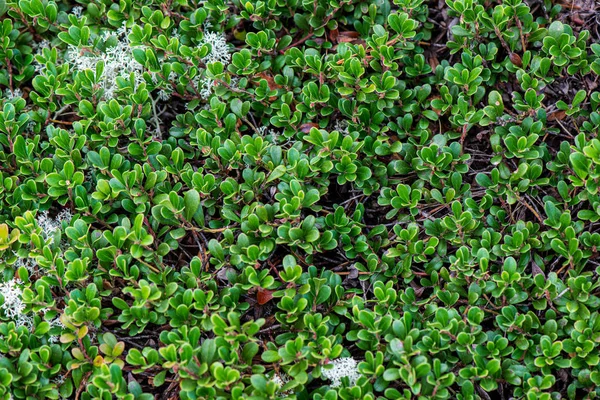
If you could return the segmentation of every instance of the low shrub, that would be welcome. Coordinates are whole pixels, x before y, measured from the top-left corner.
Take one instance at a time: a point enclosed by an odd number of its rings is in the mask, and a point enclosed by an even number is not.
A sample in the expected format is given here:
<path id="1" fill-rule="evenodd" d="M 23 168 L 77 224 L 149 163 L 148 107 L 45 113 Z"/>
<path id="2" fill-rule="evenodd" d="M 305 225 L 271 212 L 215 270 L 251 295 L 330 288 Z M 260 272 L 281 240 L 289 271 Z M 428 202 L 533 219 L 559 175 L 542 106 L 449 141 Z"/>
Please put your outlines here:
<path id="1" fill-rule="evenodd" d="M 592 399 L 600 397 L 599 199 L 600 155 L 598 5 L 578 0 L 564 8 L 548 0 L 448 0 L 441 2 L 418 0 L 175 0 L 131 1 L 6 0 L 0 3 L 0 393 L 2 399 L 438 399 Z"/>

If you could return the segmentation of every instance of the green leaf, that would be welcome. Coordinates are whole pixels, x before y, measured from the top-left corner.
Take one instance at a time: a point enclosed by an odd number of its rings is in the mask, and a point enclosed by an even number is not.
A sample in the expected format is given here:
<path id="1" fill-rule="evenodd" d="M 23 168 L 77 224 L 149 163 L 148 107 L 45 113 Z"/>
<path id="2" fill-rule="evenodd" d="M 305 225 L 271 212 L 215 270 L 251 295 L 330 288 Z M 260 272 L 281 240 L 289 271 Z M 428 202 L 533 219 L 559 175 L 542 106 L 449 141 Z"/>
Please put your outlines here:
<path id="1" fill-rule="evenodd" d="M 591 164 L 591 161 L 581 153 L 575 152 L 570 155 L 570 160 L 574 171 L 580 179 L 586 179 L 589 173 L 589 169 Z"/>
<path id="2" fill-rule="evenodd" d="M 261 355 L 263 361 L 269 363 L 273 363 L 279 361 L 281 358 L 277 352 L 269 350 L 262 353 L 262 357 Z"/>
<path id="3" fill-rule="evenodd" d="M 384 373 L 383 376 L 384 380 L 390 382 L 398 380 L 400 377 L 400 372 L 398 368 L 387 368 Z"/>
<path id="4" fill-rule="evenodd" d="M 198 210 L 200 206 L 200 195 L 197 190 L 191 189 L 185 193 L 184 198 L 184 206 L 185 204 L 184 215 L 187 221 L 192 221 L 194 216 Z"/>

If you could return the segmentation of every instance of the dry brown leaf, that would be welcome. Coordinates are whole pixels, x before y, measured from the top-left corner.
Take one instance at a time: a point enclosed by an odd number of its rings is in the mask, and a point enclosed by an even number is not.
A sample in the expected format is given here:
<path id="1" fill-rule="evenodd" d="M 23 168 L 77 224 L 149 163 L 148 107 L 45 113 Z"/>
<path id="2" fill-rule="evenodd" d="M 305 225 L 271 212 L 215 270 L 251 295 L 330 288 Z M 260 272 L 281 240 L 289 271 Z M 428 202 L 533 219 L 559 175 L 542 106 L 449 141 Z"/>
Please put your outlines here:
<path id="1" fill-rule="evenodd" d="M 532 260 L 532 276 L 535 277 L 535 276 L 540 274 L 546 278 L 546 276 L 543 271 L 537 264 L 536 262 Z"/>
<path id="2" fill-rule="evenodd" d="M 329 32 L 329 37 L 331 42 L 336 43 L 339 35 L 339 31 L 338 29 L 334 29 Z"/>
<path id="3" fill-rule="evenodd" d="M 358 39 L 359 37 L 359 33 L 354 31 L 346 31 L 338 33 L 337 42 L 339 43 L 344 42 L 351 43 Z"/>
<path id="4" fill-rule="evenodd" d="M 561 110 L 556 111 L 548 115 L 547 119 L 548 121 L 563 120 L 566 116 L 566 115 L 565 111 Z"/>
<path id="5" fill-rule="evenodd" d="M 309 133 L 312 128 L 317 128 L 319 127 L 317 123 L 306 123 L 300 126 L 300 131 L 304 133 Z"/>

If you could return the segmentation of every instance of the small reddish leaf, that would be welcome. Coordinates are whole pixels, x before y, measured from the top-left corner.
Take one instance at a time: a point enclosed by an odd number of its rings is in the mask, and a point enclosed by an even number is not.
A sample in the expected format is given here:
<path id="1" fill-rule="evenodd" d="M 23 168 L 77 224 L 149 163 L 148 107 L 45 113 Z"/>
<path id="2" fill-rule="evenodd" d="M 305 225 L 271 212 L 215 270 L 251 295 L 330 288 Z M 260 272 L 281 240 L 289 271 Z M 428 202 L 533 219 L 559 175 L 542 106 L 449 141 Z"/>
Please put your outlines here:
<path id="1" fill-rule="evenodd" d="M 330 41 L 337 43 L 337 40 L 339 35 L 339 31 L 338 29 L 334 29 L 329 32 Z"/>
<path id="2" fill-rule="evenodd" d="M 581 26 L 585 25 L 585 20 L 583 20 L 579 14 L 580 13 L 574 13 L 571 18 L 572 22 L 577 25 Z"/>
<path id="3" fill-rule="evenodd" d="M 267 74 L 263 72 L 257 74 L 259 77 L 266 80 L 268 84 L 270 90 L 274 90 L 282 88 L 283 87 L 275 83 L 274 78 L 274 77 Z"/>
<path id="4" fill-rule="evenodd" d="M 439 61 L 435 55 L 434 55 L 429 58 L 428 62 L 431 68 L 435 71 L 435 70 L 439 64 Z"/>
<path id="5" fill-rule="evenodd" d="M 319 126 L 318 124 L 314 123 L 306 123 L 300 126 L 300 131 L 303 133 L 309 133 L 312 128 L 318 128 Z"/>
<path id="6" fill-rule="evenodd" d="M 511 62 L 516 66 L 518 67 L 522 67 L 522 61 L 521 57 L 517 54 L 515 53 L 511 53 L 509 57 Z"/>
<path id="7" fill-rule="evenodd" d="M 261 288 L 258 288 L 257 295 L 257 301 L 259 305 L 263 305 L 270 301 L 273 297 L 273 291 Z"/>

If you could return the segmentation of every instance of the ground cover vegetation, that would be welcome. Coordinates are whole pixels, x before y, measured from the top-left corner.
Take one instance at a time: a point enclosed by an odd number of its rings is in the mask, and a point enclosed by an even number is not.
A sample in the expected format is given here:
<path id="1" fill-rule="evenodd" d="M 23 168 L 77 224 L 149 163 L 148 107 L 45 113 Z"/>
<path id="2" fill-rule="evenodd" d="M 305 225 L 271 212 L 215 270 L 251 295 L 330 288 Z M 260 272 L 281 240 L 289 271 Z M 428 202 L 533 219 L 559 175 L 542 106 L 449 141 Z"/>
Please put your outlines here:
<path id="1" fill-rule="evenodd" d="M 0 399 L 421 399 L 592 399 L 600 397 L 600 231 L 600 89 L 599 8 L 590 0 L 561 3 L 544 0 L 232 0 L 77 0 L 4 0 L 0 6 Z"/>

